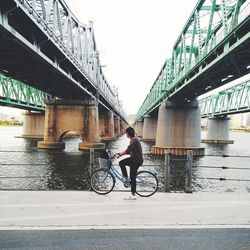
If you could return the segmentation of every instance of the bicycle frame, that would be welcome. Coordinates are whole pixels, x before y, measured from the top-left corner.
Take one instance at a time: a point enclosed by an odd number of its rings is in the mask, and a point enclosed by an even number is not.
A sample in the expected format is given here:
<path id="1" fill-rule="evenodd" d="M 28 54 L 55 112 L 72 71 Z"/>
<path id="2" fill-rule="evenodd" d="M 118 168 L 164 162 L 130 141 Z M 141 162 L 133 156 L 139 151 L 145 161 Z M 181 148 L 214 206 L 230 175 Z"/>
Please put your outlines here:
<path id="1" fill-rule="evenodd" d="M 119 171 L 118 173 L 118 169 L 117 171 L 114 166 L 112 161 L 111 160 L 111 165 L 109 169 L 108 168 L 109 171 L 113 176 L 115 180 L 116 183 L 116 178 L 122 182 L 123 182 L 123 176 Z"/>

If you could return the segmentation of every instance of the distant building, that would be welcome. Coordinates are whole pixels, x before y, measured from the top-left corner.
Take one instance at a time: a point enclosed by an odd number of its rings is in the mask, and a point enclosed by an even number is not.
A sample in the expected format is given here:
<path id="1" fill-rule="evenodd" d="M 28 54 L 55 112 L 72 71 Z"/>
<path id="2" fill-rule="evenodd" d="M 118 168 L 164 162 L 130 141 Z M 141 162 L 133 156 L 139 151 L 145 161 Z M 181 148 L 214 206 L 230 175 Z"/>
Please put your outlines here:
<path id="1" fill-rule="evenodd" d="M 245 116 L 246 114 L 246 122 L 245 126 L 248 127 L 250 127 L 250 113 L 246 113 Z"/>
<path id="2" fill-rule="evenodd" d="M 230 129 L 238 129 L 248 127 L 250 127 L 250 113 L 240 113 L 242 114 L 238 114 L 232 115 L 230 116 L 231 120 L 230 121 Z"/>
<path id="3" fill-rule="evenodd" d="M 233 114 L 235 115 L 231 115 L 230 118 L 230 129 L 240 129 L 242 127 L 243 115 L 244 114 Z"/>

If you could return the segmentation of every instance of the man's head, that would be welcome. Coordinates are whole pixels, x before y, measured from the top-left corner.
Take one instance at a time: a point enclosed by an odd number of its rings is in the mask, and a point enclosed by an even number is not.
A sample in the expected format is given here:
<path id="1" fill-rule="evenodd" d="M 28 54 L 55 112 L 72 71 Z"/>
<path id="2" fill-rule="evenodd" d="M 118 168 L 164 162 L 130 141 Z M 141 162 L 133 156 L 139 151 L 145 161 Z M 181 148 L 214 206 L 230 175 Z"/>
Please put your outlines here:
<path id="1" fill-rule="evenodd" d="M 126 134 L 130 137 L 134 137 L 135 136 L 135 132 L 133 128 L 132 127 L 128 127 L 126 130 Z"/>

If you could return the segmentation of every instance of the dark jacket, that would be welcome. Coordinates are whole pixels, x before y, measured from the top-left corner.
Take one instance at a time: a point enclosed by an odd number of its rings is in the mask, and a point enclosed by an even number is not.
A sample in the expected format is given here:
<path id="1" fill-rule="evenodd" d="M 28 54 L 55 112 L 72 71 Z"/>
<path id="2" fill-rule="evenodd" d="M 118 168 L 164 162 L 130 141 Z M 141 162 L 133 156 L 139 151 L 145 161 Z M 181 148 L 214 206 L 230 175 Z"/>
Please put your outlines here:
<path id="1" fill-rule="evenodd" d="M 126 151 L 126 153 L 130 155 L 131 159 L 132 160 L 138 164 L 138 165 L 142 165 L 143 162 L 142 149 L 140 141 L 138 137 L 133 137 L 132 139 L 131 137 L 130 143 L 127 148 Z"/>

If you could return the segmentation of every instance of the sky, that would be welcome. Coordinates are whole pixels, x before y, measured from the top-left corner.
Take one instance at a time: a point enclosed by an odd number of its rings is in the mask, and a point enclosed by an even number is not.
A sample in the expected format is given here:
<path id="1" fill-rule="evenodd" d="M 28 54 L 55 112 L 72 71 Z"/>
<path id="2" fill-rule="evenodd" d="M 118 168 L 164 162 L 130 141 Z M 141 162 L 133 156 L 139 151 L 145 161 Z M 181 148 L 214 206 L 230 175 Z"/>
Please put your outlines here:
<path id="1" fill-rule="evenodd" d="M 173 1 L 169 0 L 66 0 L 70 8 L 77 18 L 84 24 L 93 21 L 94 25 L 94 30 L 97 48 L 100 52 L 100 58 L 101 64 L 106 66 L 103 70 L 109 85 L 118 87 L 119 98 L 122 102 L 126 114 L 136 114 L 150 90 L 165 60 L 171 56 L 173 46 L 177 38 L 195 6 L 198 0 L 177 0 Z"/>

